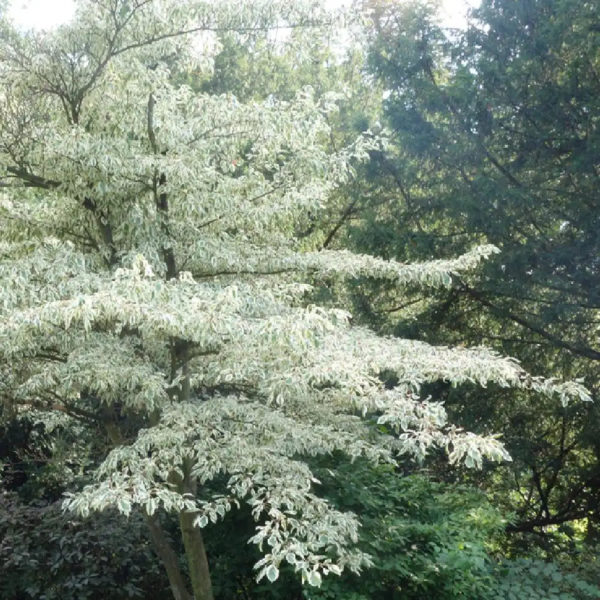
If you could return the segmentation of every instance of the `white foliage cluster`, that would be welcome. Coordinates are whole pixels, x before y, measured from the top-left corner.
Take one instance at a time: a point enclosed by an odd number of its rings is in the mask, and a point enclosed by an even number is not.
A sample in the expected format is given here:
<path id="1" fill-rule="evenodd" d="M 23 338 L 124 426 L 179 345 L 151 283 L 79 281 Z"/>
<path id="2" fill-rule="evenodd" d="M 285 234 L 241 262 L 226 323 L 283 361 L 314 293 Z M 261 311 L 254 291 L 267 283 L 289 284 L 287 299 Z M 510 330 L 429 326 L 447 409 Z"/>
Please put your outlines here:
<path id="1" fill-rule="evenodd" d="M 298 223 L 317 218 L 333 189 L 352 178 L 352 163 L 365 159 L 381 142 L 369 133 L 338 153 L 327 150 L 327 114 L 335 109 L 335 97 L 317 98 L 309 88 L 289 102 L 240 103 L 234 97 L 197 94 L 174 77 L 185 67 L 209 68 L 211 56 L 200 56 L 193 35 L 231 29 L 247 34 L 267 25 L 313 23 L 323 17 L 317 5 L 292 2 L 231 2 L 82 0 L 74 25 L 51 34 L 18 36 L 6 29 L 0 44 L 0 109 L 6 117 L 0 125 L 0 351 L 0 398 L 13 406 L 65 412 L 75 418 L 105 422 L 113 429 L 133 415 L 144 425 L 133 437 L 117 440 L 96 473 L 96 483 L 71 496 L 66 505 L 83 514 L 114 505 L 126 515 L 137 506 L 151 515 L 157 510 L 194 512 L 199 528 L 225 517 L 231 508 L 247 502 L 259 524 L 252 540 L 264 550 L 257 577 L 276 580 L 282 562 L 292 564 L 309 584 L 319 585 L 323 574 L 359 569 L 369 559 L 352 549 L 359 526 L 356 516 L 337 511 L 315 493 L 315 480 L 303 457 L 338 452 L 375 461 L 393 461 L 403 453 L 422 460 L 432 446 L 447 450 L 450 460 L 479 468 L 484 458 L 507 461 L 508 455 L 497 439 L 467 433 L 449 424 L 442 404 L 418 398 L 422 384 L 438 380 L 528 388 L 561 399 L 589 399 L 580 383 L 561 383 L 529 377 L 516 362 L 482 349 L 436 348 L 420 342 L 378 337 L 366 329 L 350 326 L 347 313 L 306 305 L 305 274 L 321 278 L 379 277 L 404 285 L 449 286 L 453 275 L 472 268 L 495 249 L 486 245 L 456 259 L 411 265 L 343 252 L 302 252 L 296 233 Z M 221 494 L 210 496 L 204 486 L 217 477 L 227 481 Z M 393 372 L 398 386 L 387 391 L 380 376 Z"/>

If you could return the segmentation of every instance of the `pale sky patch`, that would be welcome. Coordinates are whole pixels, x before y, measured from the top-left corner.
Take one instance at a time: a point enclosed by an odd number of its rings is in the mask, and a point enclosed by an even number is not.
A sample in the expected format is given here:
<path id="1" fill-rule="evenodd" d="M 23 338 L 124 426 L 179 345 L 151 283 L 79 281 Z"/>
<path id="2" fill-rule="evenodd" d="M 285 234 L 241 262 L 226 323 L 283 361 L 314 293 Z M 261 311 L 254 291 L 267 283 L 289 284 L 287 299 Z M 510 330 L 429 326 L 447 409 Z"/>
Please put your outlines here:
<path id="1" fill-rule="evenodd" d="M 73 16 L 74 10 L 74 4 L 73 0 L 12 0 L 8 13 L 13 21 L 19 26 L 27 29 L 31 28 L 38 29 L 50 29 L 67 21 Z"/>
<path id="2" fill-rule="evenodd" d="M 443 24 L 447 27 L 462 29 L 466 28 L 468 20 L 467 18 L 469 10 L 480 5 L 480 0 L 441 0 L 441 15 Z"/>
<path id="3" fill-rule="evenodd" d="M 74 8 L 74 0 L 12 0 L 9 15 L 19 27 L 39 29 L 50 29 L 69 20 L 73 16 Z M 445 27 L 464 28 L 467 22 L 466 16 L 468 9 L 478 5 L 480 0 L 442 0 L 442 16 Z M 346 4 L 348 0 L 328 0 L 328 4 Z"/>

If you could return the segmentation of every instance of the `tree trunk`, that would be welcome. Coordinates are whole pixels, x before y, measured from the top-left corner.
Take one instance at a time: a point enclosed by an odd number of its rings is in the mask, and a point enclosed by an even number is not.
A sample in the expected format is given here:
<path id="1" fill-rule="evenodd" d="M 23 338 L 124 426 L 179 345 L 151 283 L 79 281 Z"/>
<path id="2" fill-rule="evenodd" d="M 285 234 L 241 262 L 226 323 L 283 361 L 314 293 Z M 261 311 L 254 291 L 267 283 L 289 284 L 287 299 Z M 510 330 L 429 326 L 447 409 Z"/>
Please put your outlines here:
<path id="1" fill-rule="evenodd" d="M 194 526 L 193 522 L 196 517 L 195 513 L 183 512 L 180 515 L 180 525 L 187 559 L 188 563 L 191 582 L 195 600 L 213 600 L 213 595 L 208 562 L 201 529 Z"/>
<path id="2" fill-rule="evenodd" d="M 182 573 L 179 568 L 178 559 L 158 521 L 156 515 L 152 516 L 145 514 L 147 524 L 149 528 L 151 537 L 155 550 L 166 570 L 170 586 L 175 600 L 194 600 L 193 596 L 189 593 Z"/>

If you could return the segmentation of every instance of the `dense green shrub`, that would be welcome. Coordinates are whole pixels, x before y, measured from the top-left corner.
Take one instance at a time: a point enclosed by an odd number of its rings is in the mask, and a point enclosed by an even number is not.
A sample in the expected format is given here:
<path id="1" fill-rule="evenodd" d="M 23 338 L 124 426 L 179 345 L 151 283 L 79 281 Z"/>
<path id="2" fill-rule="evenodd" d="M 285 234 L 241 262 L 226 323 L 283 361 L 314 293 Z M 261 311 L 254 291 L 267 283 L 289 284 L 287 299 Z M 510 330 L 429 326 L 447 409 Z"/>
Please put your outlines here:
<path id="1" fill-rule="evenodd" d="M 590 600 L 600 598 L 600 587 L 592 584 L 575 573 L 566 573 L 555 563 L 538 560 L 521 559 L 501 563 L 496 571 L 496 577 L 493 591 L 489 597 L 493 600 Z"/>
<path id="2" fill-rule="evenodd" d="M 59 503 L 22 503 L 16 494 L 5 492 L 0 495 L 0 597 L 4 600 L 121 600 L 137 598 L 153 600 L 165 597 L 168 591 L 164 584 L 160 567 L 145 536 L 144 524 L 138 519 L 126 519 L 119 515 L 110 513 L 95 516 L 82 522 L 63 512 Z"/>
<path id="3" fill-rule="evenodd" d="M 350 575 L 325 580 L 320 591 L 307 590 L 306 597 L 315 600 L 341 598 L 348 600 L 407 600 L 427 598 L 442 600 L 460 598 L 480 600 L 491 583 L 490 562 L 486 546 L 502 528 L 502 519 L 479 491 L 471 488 L 433 482 L 423 475 L 414 474 L 402 477 L 389 468 L 374 469 L 364 464 L 355 463 L 337 468 L 344 474 L 334 480 L 325 470 L 322 475 L 323 484 L 329 491 L 331 499 L 344 510 L 351 510 L 360 515 L 362 520 L 361 539 L 363 549 L 373 557 L 373 566 L 358 577 Z"/>
<path id="4" fill-rule="evenodd" d="M 336 459 L 323 460 L 315 469 L 321 491 L 337 508 L 354 512 L 361 520 L 360 547 L 372 557 L 373 565 L 358 576 L 345 571 L 339 576 L 331 575 L 324 578 L 320 588 L 308 587 L 302 588 L 291 572 L 282 569 L 279 580 L 274 584 L 255 583 L 251 566 L 256 559 L 256 549 L 244 544 L 231 544 L 232 539 L 241 539 L 254 529 L 255 525 L 247 511 L 235 511 L 216 530 L 206 533 L 216 598 L 227 600 L 234 598 L 270 600 L 419 600 L 425 598 L 440 600 L 470 599 L 483 600 L 490 589 L 494 589 L 494 562 L 488 554 L 488 547 L 502 530 L 503 520 L 477 489 L 431 481 L 426 474 L 403 475 L 388 467 L 378 467 L 359 461 L 354 463 L 340 462 Z"/>

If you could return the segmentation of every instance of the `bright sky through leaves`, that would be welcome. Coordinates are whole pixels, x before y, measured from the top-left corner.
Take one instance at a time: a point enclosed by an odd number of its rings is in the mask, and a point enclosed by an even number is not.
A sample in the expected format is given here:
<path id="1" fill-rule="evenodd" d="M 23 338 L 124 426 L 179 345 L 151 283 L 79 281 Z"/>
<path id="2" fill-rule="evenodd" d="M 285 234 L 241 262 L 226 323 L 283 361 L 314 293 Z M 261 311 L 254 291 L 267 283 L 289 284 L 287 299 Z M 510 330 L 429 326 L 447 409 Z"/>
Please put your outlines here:
<path id="1" fill-rule="evenodd" d="M 64 22 L 71 18 L 74 8 L 74 4 L 72 0 L 12 0 L 9 12 L 11 16 L 18 25 L 28 28 L 45 29 L 51 28 Z"/>
<path id="2" fill-rule="evenodd" d="M 73 0 L 12 0 L 10 11 L 11 16 L 17 24 L 25 28 L 48 29 L 66 21 L 72 16 L 74 5 Z M 463 27 L 466 22 L 466 14 L 468 9 L 478 4 L 478 0 L 442 0 L 442 15 L 446 26 L 453 27 Z"/>

